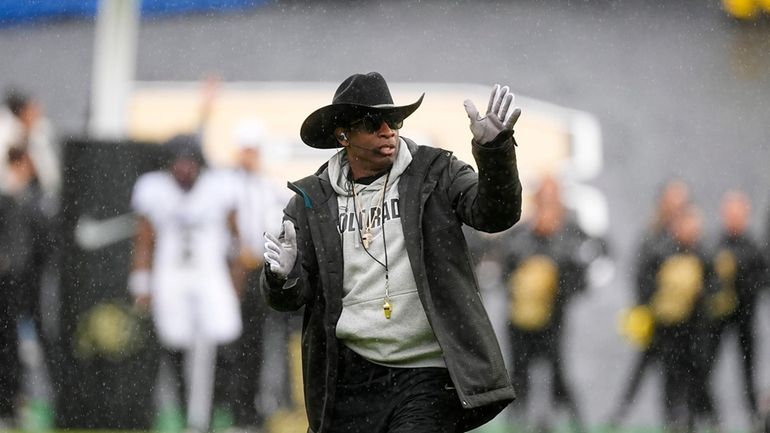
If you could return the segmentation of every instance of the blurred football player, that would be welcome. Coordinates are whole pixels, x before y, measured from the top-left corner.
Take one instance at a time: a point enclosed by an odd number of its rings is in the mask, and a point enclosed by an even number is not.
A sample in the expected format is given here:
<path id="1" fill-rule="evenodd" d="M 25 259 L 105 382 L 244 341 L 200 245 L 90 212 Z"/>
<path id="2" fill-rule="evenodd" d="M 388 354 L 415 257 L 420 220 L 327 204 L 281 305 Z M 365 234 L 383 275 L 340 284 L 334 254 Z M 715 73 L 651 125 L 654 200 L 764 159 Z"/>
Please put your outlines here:
<path id="1" fill-rule="evenodd" d="M 198 139 L 191 135 L 179 135 L 165 143 L 173 158 L 168 169 L 144 174 L 137 181 L 133 189 L 132 206 L 138 217 L 135 239 L 132 271 L 129 282 L 129 289 L 138 307 L 151 309 L 159 340 L 166 350 L 178 382 L 180 399 L 186 398 L 187 424 L 192 430 L 209 431 L 212 406 L 212 392 L 220 399 L 213 387 L 217 346 L 237 340 L 242 330 L 238 296 L 232 275 L 238 275 L 237 281 L 242 281 L 239 260 L 232 260 L 233 240 L 238 238 L 236 219 L 236 199 L 231 187 L 230 175 L 207 169 Z M 189 376 L 184 374 L 184 359 L 191 368 Z"/>

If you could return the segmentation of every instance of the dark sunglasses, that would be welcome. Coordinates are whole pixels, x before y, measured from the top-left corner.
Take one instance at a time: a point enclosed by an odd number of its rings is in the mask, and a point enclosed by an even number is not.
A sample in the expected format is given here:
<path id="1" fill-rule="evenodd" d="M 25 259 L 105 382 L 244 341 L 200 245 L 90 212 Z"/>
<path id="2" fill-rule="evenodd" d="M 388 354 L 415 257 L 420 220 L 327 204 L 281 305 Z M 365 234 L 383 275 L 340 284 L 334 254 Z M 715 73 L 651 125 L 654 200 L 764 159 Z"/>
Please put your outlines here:
<path id="1" fill-rule="evenodd" d="M 366 114 L 361 119 L 351 122 L 350 127 L 351 131 L 374 133 L 379 130 L 384 121 L 391 129 L 397 130 L 402 128 L 403 124 L 403 119 L 401 119 L 390 117 L 380 114 Z"/>

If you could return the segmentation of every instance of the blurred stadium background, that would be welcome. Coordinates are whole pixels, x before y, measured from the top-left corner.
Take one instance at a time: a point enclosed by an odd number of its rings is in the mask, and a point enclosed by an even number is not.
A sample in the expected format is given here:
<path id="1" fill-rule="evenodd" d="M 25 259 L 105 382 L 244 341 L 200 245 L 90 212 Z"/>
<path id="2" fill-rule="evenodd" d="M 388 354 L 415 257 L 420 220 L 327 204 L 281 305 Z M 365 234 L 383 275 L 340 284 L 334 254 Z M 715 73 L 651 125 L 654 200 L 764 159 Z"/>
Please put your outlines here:
<path id="1" fill-rule="evenodd" d="M 631 281 L 637 238 L 648 221 L 656 193 L 664 181 L 677 176 L 692 184 L 697 202 L 706 212 L 708 234 L 715 233 L 718 199 L 729 188 L 743 188 L 754 201 L 754 233 L 766 240 L 770 206 L 770 22 L 766 0 L 580 1 L 319 1 L 189 0 L 168 2 L 143 0 L 5 2 L 0 9 L 0 86 L 18 85 L 42 101 L 62 140 L 66 142 L 63 236 L 73 252 L 63 264 L 59 310 L 48 318 L 58 328 L 61 348 L 71 348 L 75 329 L 101 300 L 124 296 L 128 258 L 126 241 L 97 253 L 77 243 L 78 219 L 83 213 L 98 219 L 121 215 L 128 208 L 127 190 L 138 173 L 157 166 L 153 145 L 178 129 L 195 129 L 199 120 L 203 82 L 214 75 L 222 81 L 204 138 L 208 153 L 222 164 L 228 164 L 228 128 L 237 112 L 267 118 L 277 142 L 272 168 L 278 177 L 308 171 L 295 164 L 298 155 L 308 157 L 308 167 L 324 156 L 302 153 L 296 127 L 313 108 L 327 103 L 337 82 L 352 73 L 376 70 L 398 86 L 397 101 L 425 90 L 426 105 L 403 131 L 464 153 L 468 135 L 453 140 L 439 135 L 465 122 L 460 102 L 467 96 L 482 104 L 489 83 L 511 84 L 523 110 L 520 143 L 522 169 L 534 180 L 540 170 L 556 169 L 565 172 L 573 182 L 571 202 L 605 210 L 586 218 L 608 240 L 616 268 L 611 280 L 596 285 L 573 305 L 567 339 L 568 371 L 591 426 L 601 427 L 619 396 L 634 350 L 617 335 L 617 313 L 631 303 Z M 144 367 L 141 358 L 125 361 L 121 377 L 97 375 L 105 366 L 82 370 L 83 361 L 61 349 L 62 381 L 53 383 L 67 404 L 58 406 L 60 422 L 70 428 L 96 427 L 130 412 L 110 395 L 139 392 L 124 380 Z M 733 341 L 726 345 L 713 387 L 728 431 L 746 431 L 749 425 L 740 393 Z M 628 422 L 632 427 L 653 429 L 660 425 L 657 378 L 646 383 Z M 761 306 L 757 380 L 760 391 L 770 393 L 770 306 L 766 295 Z"/>

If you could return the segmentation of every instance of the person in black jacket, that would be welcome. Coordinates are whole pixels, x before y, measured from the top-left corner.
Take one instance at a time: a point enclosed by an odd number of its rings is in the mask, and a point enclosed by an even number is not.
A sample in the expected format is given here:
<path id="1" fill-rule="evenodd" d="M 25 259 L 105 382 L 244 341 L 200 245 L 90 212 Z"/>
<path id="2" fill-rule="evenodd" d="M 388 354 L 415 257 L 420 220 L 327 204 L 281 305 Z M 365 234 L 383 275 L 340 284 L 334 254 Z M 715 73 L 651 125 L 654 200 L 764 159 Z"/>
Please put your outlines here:
<path id="1" fill-rule="evenodd" d="M 551 392 L 553 401 L 556 406 L 567 410 L 575 429 L 583 431 L 584 427 L 574 392 L 568 383 L 564 366 L 565 355 L 562 349 L 562 332 L 566 307 L 573 296 L 584 291 L 586 286 L 586 270 L 588 263 L 581 259 L 580 249 L 587 237 L 570 217 L 562 203 L 559 184 L 553 177 L 543 179 L 534 197 L 534 209 L 532 217 L 526 224 L 516 227 L 501 243 L 503 276 L 509 290 L 509 331 L 512 353 L 513 384 L 517 391 L 516 415 L 523 415 L 527 408 L 532 367 L 539 358 L 548 363 L 551 371 Z M 548 421 L 536 420 L 542 424 Z"/>
<path id="2" fill-rule="evenodd" d="M 41 294 L 41 274 L 54 248 L 50 220 L 40 205 L 42 193 L 35 179 L 32 161 L 23 149 L 13 147 L 8 152 L 8 179 L 12 180 L 0 194 L 0 430 L 10 427 L 19 411 L 18 403 L 21 399 L 21 379 L 22 368 L 19 352 L 18 324 L 23 317 L 33 319 L 37 330 L 41 330 L 42 316 L 39 302 Z"/>
<path id="3" fill-rule="evenodd" d="M 270 306 L 280 310 L 304 309 L 302 341 L 305 399 L 310 432 L 463 432 L 489 420 L 513 400 L 514 394 L 497 340 L 482 303 L 462 229 L 463 223 L 488 232 L 503 231 L 520 219 L 521 189 L 516 164 L 513 127 L 520 113 L 507 86 L 495 86 L 485 115 L 480 115 L 471 101 L 464 102 L 473 137 L 472 146 L 479 173 L 444 150 L 420 145 L 399 134 L 404 120 L 422 103 L 422 97 L 410 105 L 396 106 L 383 76 L 375 72 L 349 76 L 336 90 L 332 103 L 308 115 L 299 133 L 306 144 L 316 148 L 341 148 L 317 173 L 289 185 L 296 193 L 285 209 L 282 235 L 266 234 L 265 268 L 261 287 Z"/>
<path id="4" fill-rule="evenodd" d="M 768 284 L 768 266 L 762 251 L 748 233 L 751 209 L 749 198 L 741 191 L 729 191 L 723 197 L 721 205 L 722 230 L 714 259 L 714 267 L 719 280 L 719 289 L 711 298 L 708 306 L 711 323 L 711 344 L 708 358 L 710 370 L 714 368 L 712 364 L 716 359 L 724 332 L 736 330 L 740 350 L 743 378 L 743 391 L 751 417 L 757 416 L 758 409 L 754 370 L 755 358 L 755 313 L 759 293 Z"/>
<path id="5" fill-rule="evenodd" d="M 27 231 L 18 232 L 23 228 L 23 214 L 19 205 L 10 197 L 0 193 L 0 287 L 0 366 L 0 429 L 9 429 L 13 427 L 17 413 L 17 401 L 20 396 L 22 367 L 19 355 L 19 342 L 17 326 L 23 295 L 22 289 L 21 272 L 26 266 L 26 258 L 30 256 L 31 252 L 26 242 L 19 242 L 19 235 Z"/>
<path id="6" fill-rule="evenodd" d="M 656 260 L 660 254 L 659 249 L 671 242 L 671 226 L 673 222 L 690 203 L 690 187 L 680 179 L 672 179 L 665 183 L 659 195 L 651 223 L 644 232 L 639 243 L 634 290 L 634 300 L 636 307 L 628 311 L 644 314 L 636 317 L 649 318 L 645 304 L 652 294 L 648 292 L 655 289 L 655 274 Z M 632 340 L 641 349 L 636 355 L 630 376 L 621 396 L 620 402 L 610 417 L 610 425 L 620 425 L 627 414 L 640 387 L 645 372 L 657 362 L 658 349 L 655 338 L 646 331 L 645 321 L 640 328 L 628 330 L 633 335 Z"/>
<path id="7" fill-rule="evenodd" d="M 702 217 L 699 210 L 693 205 L 688 205 L 671 223 L 671 237 L 662 244 L 650 262 L 650 271 L 654 277 L 650 287 L 642 287 L 642 302 L 650 307 L 655 324 L 654 342 L 663 373 L 664 424 L 669 431 L 691 431 L 698 418 L 718 428 L 718 419 L 714 402 L 708 382 L 708 330 L 707 301 L 715 289 L 715 277 L 710 258 L 702 245 Z"/>

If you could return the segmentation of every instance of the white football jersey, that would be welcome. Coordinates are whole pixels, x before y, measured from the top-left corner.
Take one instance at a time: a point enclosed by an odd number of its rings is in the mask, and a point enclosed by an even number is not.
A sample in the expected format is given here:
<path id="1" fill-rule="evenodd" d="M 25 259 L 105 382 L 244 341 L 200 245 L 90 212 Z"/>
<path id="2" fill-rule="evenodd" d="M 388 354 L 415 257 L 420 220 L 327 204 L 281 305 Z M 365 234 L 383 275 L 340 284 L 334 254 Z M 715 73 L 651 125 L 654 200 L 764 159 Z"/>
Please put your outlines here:
<path id="1" fill-rule="evenodd" d="M 227 262 L 232 240 L 227 221 L 228 214 L 236 208 L 237 196 L 226 173 L 204 169 L 190 191 L 184 191 L 167 171 L 150 172 L 139 177 L 134 187 L 132 205 L 135 212 L 149 220 L 155 232 L 155 245 L 152 274 L 152 292 L 153 314 L 161 341 L 173 347 L 189 347 L 198 332 L 219 343 L 231 342 L 241 334 L 240 309 Z"/>

